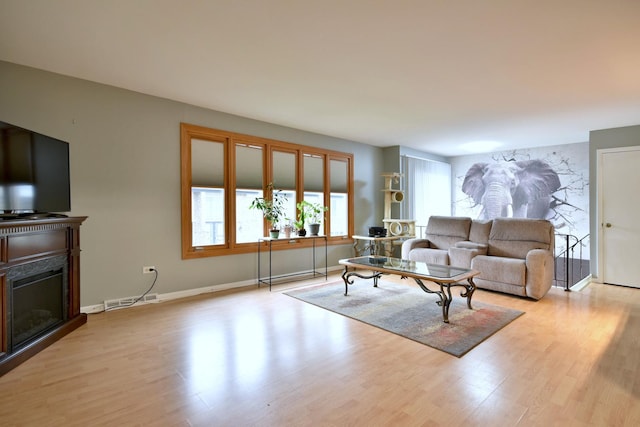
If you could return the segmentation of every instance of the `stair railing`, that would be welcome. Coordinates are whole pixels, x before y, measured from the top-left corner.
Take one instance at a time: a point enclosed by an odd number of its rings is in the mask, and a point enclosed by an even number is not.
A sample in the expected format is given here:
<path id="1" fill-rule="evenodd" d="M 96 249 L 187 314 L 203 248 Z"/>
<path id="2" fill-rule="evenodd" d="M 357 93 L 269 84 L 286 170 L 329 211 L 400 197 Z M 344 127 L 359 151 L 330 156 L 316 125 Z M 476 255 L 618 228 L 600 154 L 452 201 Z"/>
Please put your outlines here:
<path id="1" fill-rule="evenodd" d="M 564 269 L 554 268 L 554 283 L 557 287 L 559 283 L 564 282 L 564 291 L 570 291 L 571 286 L 583 279 L 586 275 L 584 270 L 588 268 L 588 263 L 583 258 L 583 248 L 588 247 L 589 234 L 579 239 L 573 235 L 556 233 L 556 242 L 564 242 L 564 247 L 558 253 L 558 247 L 555 248 L 556 252 L 554 259 L 555 265 L 557 268 L 559 259 L 564 261 Z M 577 280 L 575 279 L 576 275 L 575 267 L 576 261 L 578 265 Z M 564 276 L 562 279 L 558 278 L 560 269 Z M 578 258 L 574 255 L 578 249 Z"/>

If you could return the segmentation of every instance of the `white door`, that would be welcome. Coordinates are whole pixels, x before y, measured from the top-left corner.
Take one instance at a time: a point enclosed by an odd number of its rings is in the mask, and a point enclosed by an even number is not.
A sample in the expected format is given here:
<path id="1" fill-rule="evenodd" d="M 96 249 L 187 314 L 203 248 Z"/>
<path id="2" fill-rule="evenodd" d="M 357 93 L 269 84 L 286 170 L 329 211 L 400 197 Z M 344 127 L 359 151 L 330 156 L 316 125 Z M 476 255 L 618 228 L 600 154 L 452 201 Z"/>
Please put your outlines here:
<path id="1" fill-rule="evenodd" d="M 640 146 L 599 151 L 599 166 L 600 186 L 598 200 L 600 215 L 600 253 L 602 281 L 605 283 L 636 287 L 640 287 L 640 261 L 638 254 L 640 247 Z"/>

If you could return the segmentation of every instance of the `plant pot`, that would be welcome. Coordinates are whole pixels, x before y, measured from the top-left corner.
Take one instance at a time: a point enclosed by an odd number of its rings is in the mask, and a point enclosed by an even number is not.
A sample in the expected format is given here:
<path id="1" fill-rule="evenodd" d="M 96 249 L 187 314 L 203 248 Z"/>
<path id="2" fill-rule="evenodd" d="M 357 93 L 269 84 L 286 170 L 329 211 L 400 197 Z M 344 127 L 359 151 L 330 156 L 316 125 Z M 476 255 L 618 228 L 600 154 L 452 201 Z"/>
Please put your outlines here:
<path id="1" fill-rule="evenodd" d="M 299 230 L 298 231 L 298 236 L 306 236 L 306 229 L 301 229 Z"/>
<path id="2" fill-rule="evenodd" d="M 270 230 L 270 237 L 276 239 L 279 237 L 279 230 Z"/>
<path id="3" fill-rule="evenodd" d="M 309 224 L 310 230 L 310 235 L 313 236 L 317 236 L 319 233 L 320 228 L 320 224 L 318 223 L 316 224 Z"/>

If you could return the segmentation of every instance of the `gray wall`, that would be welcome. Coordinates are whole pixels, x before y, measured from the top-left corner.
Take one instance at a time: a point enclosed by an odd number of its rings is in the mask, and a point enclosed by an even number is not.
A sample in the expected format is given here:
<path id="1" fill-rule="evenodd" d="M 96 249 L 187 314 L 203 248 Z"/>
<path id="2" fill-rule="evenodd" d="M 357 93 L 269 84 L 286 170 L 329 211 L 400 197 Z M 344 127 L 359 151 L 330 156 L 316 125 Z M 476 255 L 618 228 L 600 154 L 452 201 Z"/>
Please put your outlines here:
<path id="1" fill-rule="evenodd" d="M 598 274 L 598 253 L 599 243 L 598 234 L 599 228 L 597 188 L 598 179 L 597 150 L 623 147 L 640 146 L 640 126 L 630 126 L 618 128 L 590 131 L 590 166 L 589 164 L 591 186 L 590 191 L 590 222 L 591 250 L 591 274 L 595 280 L 600 280 Z"/>
<path id="2" fill-rule="evenodd" d="M 383 214 L 383 200 L 381 192 L 383 165 L 382 149 L 375 147 L 244 118 L 0 61 L 0 120 L 70 142 L 72 215 L 89 217 L 81 229 L 81 306 L 100 304 L 105 300 L 139 295 L 149 287 L 153 275 L 142 275 L 142 266 L 153 265 L 159 269 L 159 279 L 154 291 L 160 294 L 254 280 L 257 272 L 256 254 L 235 255 L 193 260 L 181 260 L 180 219 L 180 170 L 179 123 L 183 122 L 350 153 L 354 153 L 355 179 L 355 233 L 362 233 Z M 278 273 L 310 269 L 310 250 L 278 252 Z M 352 255 L 352 246 L 348 244 L 329 247 L 329 266 L 337 266 L 337 260 Z"/>

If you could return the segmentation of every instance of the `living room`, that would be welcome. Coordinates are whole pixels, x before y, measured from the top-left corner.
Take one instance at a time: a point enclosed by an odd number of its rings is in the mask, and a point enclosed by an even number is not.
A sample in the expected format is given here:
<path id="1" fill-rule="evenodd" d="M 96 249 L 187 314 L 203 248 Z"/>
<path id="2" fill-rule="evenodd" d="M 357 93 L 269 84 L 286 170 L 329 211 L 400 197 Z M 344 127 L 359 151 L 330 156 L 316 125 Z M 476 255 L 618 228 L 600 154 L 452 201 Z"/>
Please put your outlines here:
<path id="1" fill-rule="evenodd" d="M 160 275 L 154 291 L 164 295 L 188 295 L 192 290 L 254 285 L 256 276 L 256 254 L 244 254 L 185 260 L 181 258 L 180 165 L 180 123 L 188 123 L 353 154 L 356 185 L 354 220 L 356 233 L 365 233 L 369 226 L 380 222 L 383 206 L 381 173 L 400 163 L 401 140 L 384 147 L 326 135 L 321 131 L 307 131 L 151 95 L 19 64 L 0 55 L 0 120 L 29 128 L 70 142 L 72 215 L 88 216 L 81 228 L 81 274 L 82 280 L 81 305 L 89 312 L 107 300 L 138 295 L 149 287 L 151 276 L 142 274 L 142 266 L 154 265 Z M 595 154 L 598 149 L 637 145 L 638 128 L 625 126 L 638 124 L 636 119 L 608 132 L 598 131 L 593 139 L 569 140 L 560 145 L 588 144 L 589 164 L 583 165 L 589 172 L 589 233 L 597 234 L 595 186 L 596 173 Z M 351 243 L 329 246 L 328 265 L 337 266 L 337 260 L 353 255 Z M 306 262 L 307 253 L 292 252 L 281 267 L 293 271 Z M 453 368 L 437 356 L 427 356 L 451 369 L 469 369 L 462 358 Z M 369 333 L 359 327 L 347 331 L 373 335 L 385 345 L 391 341 L 377 333 Z M 448 162 L 449 156 L 421 151 L 423 157 Z M 180 81 L 176 79 L 174 91 L 180 92 Z M 411 353 L 410 360 L 417 361 L 419 353 Z M 41 359 L 33 362 L 45 366 L 48 361 Z M 106 70 L 119 64 L 101 64 Z M 624 135 L 616 141 L 606 135 Z M 144 306 L 145 314 L 157 305 Z M 229 301 L 243 305 L 242 300 L 233 298 Z M 595 131 L 602 128 L 595 125 L 587 130 Z M 527 306 L 527 313 L 535 312 L 535 308 Z M 319 320 L 331 322 L 329 318 L 318 316 Z M 535 352 L 536 357 L 544 357 L 543 352 Z M 392 359 L 382 358 L 385 363 L 392 363 Z M 358 344 L 367 349 L 367 341 Z M 398 374 L 393 381 L 403 381 Z M 91 329 L 91 316 L 87 326 Z M 262 297 L 264 293 L 249 298 Z"/>

